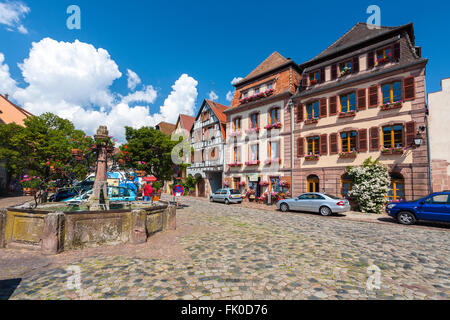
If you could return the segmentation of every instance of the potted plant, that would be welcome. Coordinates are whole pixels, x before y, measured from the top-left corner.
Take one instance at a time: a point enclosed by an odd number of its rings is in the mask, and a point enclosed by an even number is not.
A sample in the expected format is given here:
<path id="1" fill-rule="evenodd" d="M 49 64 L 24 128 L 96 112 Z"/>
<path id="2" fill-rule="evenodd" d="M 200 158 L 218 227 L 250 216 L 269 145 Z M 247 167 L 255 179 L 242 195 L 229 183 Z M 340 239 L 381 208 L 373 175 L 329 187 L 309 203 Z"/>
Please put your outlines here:
<path id="1" fill-rule="evenodd" d="M 154 189 L 152 200 L 155 201 L 155 202 L 160 200 L 161 194 L 161 189 L 163 185 L 162 182 L 157 181 L 153 183 L 153 191 Z"/>
<path id="2" fill-rule="evenodd" d="M 37 191 L 42 182 L 41 178 L 36 176 L 31 177 L 27 175 L 26 174 L 20 182 L 24 192 L 24 195 L 32 195 L 36 194 Z"/>
<path id="3" fill-rule="evenodd" d="M 353 151 L 343 152 L 342 151 L 339 155 L 340 158 L 356 158 L 357 154 L 357 153 L 354 149 Z"/>
<path id="4" fill-rule="evenodd" d="M 315 161 L 319 160 L 320 156 L 319 154 L 310 154 L 312 155 L 307 155 L 305 158 L 306 161 Z"/>

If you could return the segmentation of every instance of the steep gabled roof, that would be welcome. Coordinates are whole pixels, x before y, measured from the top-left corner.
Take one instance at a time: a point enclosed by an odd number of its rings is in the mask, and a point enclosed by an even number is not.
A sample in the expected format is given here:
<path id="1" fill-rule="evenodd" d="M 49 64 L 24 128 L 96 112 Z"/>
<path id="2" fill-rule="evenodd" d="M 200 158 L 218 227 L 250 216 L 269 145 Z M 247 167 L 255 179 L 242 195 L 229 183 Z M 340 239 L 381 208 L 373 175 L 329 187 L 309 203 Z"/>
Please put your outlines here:
<path id="1" fill-rule="evenodd" d="M 169 134 L 170 136 L 175 129 L 177 127 L 173 124 L 165 122 L 159 122 L 161 123 L 157 124 L 155 128 L 160 131 L 164 134 L 169 136 Z"/>
<path id="2" fill-rule="evenodd" d="M 291 60 L 284 57 L 280 54 L 278 52 L 274 52 L 267 58 L 255 69 L 246 77 L 242 80 L 239 82 L 244 82 L 248 80 L 264 73 L 268 71 L 276 68 L 286 63 Z"/>
<path id="3" fill-rule="evenodd" d="M 223 112 L 229 108 L 229 107 L 215 102 L 210 100 L 205 99 L 205 101 L 211 108 L 221 123 L 226 123 L 226 116 Z"/>
<path id="4" fill-rule="evenodd" d="M 368 24 L 359 22 L 354 26 L 346 33 L 326 49 L 314 58 L 307 62 L 308 64 L 312 62 L 337 53 L 343 50 L 347 49 L 356 45 L 384 35 L 398 31 L 402 29 L 411 30 L 410 38 L 413 34 L 413 30 L 412 32 L 413 25 L 412 23 L 396 27 L 382 26 L 378 28 L 370 28 Z M 415 39 L 410 39 L 413 41 Z"/>
<path id="5" fill-rule="evenodd" d="M 32 114 L 26 110 L 21 107 L 20 107 L 12 102 L 4 96 L 0 94 L 1 99 L 2 98 L 11 105 L 15 108 L 20 112 L 26 116 L 33 116 L 33 114 Z"/>
<path id="6" fill-rule="evenodd" d="M 195 121 L 195 117 L 187 116 L 189 115 L 180 114 L 178 122 L 179 121 L 181 121 L 182 125 L 184 129 L 190 132 L 191 128 L 192 128 Z"/>

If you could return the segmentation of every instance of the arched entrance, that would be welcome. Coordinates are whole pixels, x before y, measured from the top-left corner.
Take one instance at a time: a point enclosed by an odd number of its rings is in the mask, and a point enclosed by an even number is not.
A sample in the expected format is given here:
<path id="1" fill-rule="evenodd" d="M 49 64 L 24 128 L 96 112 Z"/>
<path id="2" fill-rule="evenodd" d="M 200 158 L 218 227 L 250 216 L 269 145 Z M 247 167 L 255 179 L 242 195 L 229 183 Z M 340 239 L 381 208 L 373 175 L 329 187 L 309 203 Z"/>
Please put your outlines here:
<path id="1" fill-rule="evenodd" d="M 310 175 L 307 179 L 307 192 L 320 192 L 320 181 L 317 175 Z"/>
<path id="2" fill-rule="evenodd" d="M 396 202 L 400 201 L 405 200 L 405 182 L 404 178 L 401 174 L 397 173 L 391 173 L 390 175 L 391 179 L 391 183 L 387 198 L 390 201 Z"/>
<path id="3" fill-rule="evenodd" d="M 204 178 L 204 177 L 199 174 L 196 174 L 195 177 L 197 179 L 196 190 L 196 196 L 199 197 L 205 197 L 206 182 Z"/>

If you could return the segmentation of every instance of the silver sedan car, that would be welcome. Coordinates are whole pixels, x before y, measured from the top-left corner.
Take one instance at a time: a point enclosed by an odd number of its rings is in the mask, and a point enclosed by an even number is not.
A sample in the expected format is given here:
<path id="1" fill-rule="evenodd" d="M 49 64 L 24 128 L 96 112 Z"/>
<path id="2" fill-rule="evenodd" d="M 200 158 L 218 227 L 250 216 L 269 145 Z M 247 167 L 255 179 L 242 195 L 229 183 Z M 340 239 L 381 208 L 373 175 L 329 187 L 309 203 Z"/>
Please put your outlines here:
<path id="1" fill-rule="evenodd" d="M 321 214 L 323 216 L 329 216 L 335 213 L 342 213 L 350 211 L 351 207 L 349 201 L 345 199 L 341 199 L 337 197 L 328 194 L 318 193 L 305 193 L 293 199 L 287 199 L 281 200 L 276 204 L 278 209 L 282 211 L 282 212 L 295 211 L 316 212 Z"/>
<path id="2" fill-rule="evenodd" d="M 222 202 L 228 205 L 231 203 L 242 203 L 243 200 L 241 194 L 238 190 L 234 189 L 224 188 L 225 189 L 220 189 L 210 196 L 210 201 L 213 202 Z"/>

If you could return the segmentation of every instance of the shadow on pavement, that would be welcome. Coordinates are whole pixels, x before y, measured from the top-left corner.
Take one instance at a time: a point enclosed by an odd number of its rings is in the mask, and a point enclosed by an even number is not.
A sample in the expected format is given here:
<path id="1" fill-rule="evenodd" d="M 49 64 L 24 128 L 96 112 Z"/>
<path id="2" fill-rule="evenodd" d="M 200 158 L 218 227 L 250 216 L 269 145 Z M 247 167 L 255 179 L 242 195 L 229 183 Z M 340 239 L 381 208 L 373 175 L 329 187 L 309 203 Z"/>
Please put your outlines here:
<path id="1" fill-rule="evenodd" d="M 0 280 L 0 300 L 8 300 L 12 295 L 21 282 L 23 280 L 21 279 L 10 279 L 6 280 Z"/>

